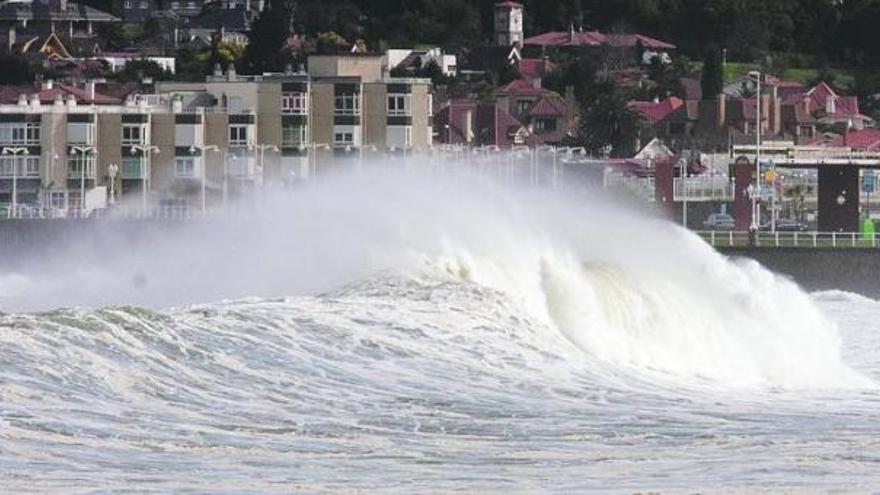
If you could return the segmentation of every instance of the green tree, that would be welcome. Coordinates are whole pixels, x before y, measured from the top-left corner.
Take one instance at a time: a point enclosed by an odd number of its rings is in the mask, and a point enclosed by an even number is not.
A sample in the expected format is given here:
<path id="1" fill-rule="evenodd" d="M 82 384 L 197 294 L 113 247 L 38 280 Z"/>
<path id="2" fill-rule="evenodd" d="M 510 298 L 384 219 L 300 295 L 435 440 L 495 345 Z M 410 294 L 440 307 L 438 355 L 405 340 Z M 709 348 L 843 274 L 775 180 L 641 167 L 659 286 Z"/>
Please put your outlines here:
<path id="1" fill-rule="evenodd" d="M 156 81 L 160 81 L 173 79 L 174 75 L 164 69 L 156 62 L 149 60 L 132 60 L 127 62 L 123 69 L 118 72 L 114 75 L 115 79 L 123 82 L 140 81 L 146 78 L 150 78 Z"/>
<path id="2" fill-rule="evenodd" d="M 291 5 L 284 0 L 269 0 L 264 9 L 257 17 L 253 23 L 249 36 L 249 42 L 241 61 L 239 69 L 244 73 L 259 74 L 266 72 L 278 72 L 284 69 L 289 56 L 283 49 L 290 34 L 293 11 Z"/>
<path id="3" fill-rule="evenodd" d="M 34 80 L 34 73 L 33 68 L 29 65 L 25 59 L 17 55 L 7 54 L 2 54 L 0 57 L 0 84 L 16 85 L 29 83 Z"/>

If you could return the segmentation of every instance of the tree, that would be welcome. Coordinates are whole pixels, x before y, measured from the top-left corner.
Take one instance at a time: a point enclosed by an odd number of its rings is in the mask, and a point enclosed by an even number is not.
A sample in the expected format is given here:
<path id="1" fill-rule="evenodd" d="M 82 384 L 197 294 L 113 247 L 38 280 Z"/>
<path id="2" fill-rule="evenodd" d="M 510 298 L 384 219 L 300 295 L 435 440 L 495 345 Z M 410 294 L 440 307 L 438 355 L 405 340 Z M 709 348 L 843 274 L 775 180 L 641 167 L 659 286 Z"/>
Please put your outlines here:
<path id="1" fill-rule="evenodd" d="M 25 59 L 19 56 L 10 54 L 0 55 L 0 84 L 5 84 L 14 85 L 25 84 L 33 81 L 34 77 L 34 72 L 32 68 Z"/>
<path id="2" fill-rule="evenodd" d="M 637 151 L 636 146 L 646 126 L 641 116 L 629 106 L 629 100 L 626 94 L 609 80 L 602 80 L 593 85 L 594 92 L 591 96 L 580 100 L 580 122 L 578 130 L 577 143 L 591 153 L 597 155 L 608 153 L 613 157 L 630 157 Z"/>
<path id="3" fill-rule="evenodd" d="M 115 79 L 122 82 L 140 81 L 146 78 L 150 78 L 156 81 L 170 80 L 174 77 L 170 72 L 165 70 L 156 62 L 149 60 L 131 60 L 125 64 L 122 70 L 115 74 Z"/>
<path id="4" fill-rule="evenodd" d="M 292 6 L 283 0 L 269 0 L 264 9 L 255 20 L 249 34 L 249 42 L 239 65 L 242 73 L 259 74 L 266 72 L 279 72 L 284 70 L 288 56 L 283 49 L 291 32 Z"/>
<path id="5" fill-rule="evenodd" d="M 720 51 L 714 43 L 708 46 L 704 54 L 701 78 L 701 87 L 704 99 L 715 99 L 723 91 L 723 65 Z"/>

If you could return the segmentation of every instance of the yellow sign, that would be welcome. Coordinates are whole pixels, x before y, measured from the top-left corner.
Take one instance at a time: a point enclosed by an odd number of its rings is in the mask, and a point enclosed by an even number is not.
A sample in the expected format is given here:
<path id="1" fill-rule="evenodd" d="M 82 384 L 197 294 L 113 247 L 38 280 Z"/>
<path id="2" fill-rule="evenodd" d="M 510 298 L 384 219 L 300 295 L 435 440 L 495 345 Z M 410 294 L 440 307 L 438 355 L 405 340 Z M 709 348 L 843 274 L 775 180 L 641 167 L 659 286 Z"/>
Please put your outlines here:
<path id="1" fill-rule="evenodd" d="M 772 170 L 769 170 L 764 172 L 764 181 L 768 183 L 772 183 L 776 180 L 776 176 L 777 176 L 776 172 Z"/>

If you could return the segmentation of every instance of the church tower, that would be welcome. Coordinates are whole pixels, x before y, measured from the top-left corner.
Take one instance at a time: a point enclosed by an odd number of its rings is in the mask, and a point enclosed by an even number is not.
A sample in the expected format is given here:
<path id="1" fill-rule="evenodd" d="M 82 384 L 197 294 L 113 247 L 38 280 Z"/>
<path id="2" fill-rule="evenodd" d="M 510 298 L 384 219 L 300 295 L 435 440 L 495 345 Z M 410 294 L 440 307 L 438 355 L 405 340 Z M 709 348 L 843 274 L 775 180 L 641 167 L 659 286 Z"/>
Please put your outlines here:
<path id="1" fill-rule="evenodd" d="M 495 42 L 497 46 L 508 47 L 515 44 L 521 44 L 523 40 L 523 5 L 515 1 L 509 0 L 495 3 Z"/>

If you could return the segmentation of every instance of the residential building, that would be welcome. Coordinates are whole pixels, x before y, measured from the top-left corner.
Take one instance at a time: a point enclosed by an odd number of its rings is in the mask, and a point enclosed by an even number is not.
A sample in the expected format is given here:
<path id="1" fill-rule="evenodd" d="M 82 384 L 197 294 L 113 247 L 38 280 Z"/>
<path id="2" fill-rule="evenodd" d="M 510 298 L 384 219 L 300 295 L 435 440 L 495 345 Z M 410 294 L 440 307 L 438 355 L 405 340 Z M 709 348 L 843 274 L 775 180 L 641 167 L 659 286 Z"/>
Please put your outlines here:
<path id="1" fill-rule="evenodd" d="M 120 21 L 115 16 L 89 6 L 65 0 L 27 0 L 25 1 L 8 1 L 0 4 L 0 38 L 5 37 L 5 45 L 8 51 L 19 42 L 54 33 L 65 34 L 69 39 L 83 38 L 90 39 L 94 37 L 97 25 Z"/>
<path id="2" fill-rule="evenodd" d="M 231 72 L 208 77 L 205 82 L 161 82 L 151 92 L 132 92 L 123 98 L 110 95 L 116 92 L 95 82 L 81 86 L 46 84 L 38 88 L 0 88 L 0 203 L 17 203 L 76 210 L 90 207 L 89 197 L 107 195 L 111 187 L 110 164 L 119 167 L 113 185 L 116 199 L 137 208 L 168 204 L 195 207 L 227 201 L 259 187 L 280 187 L 379 154 L 425 153 L 432 145 L 432 98 L 430 81 L 419 79 L 392 79 L 383 72 L 382 57 L 364 56 L 317 57 L 309 63 L 310 72 L 243 76 Z"/>
<path id="3" fill-rule="evenodd" d="M 523 40 L 523 16 L 524 10 L 522 4 L 515 1 L 507 0 L 496 2 L 494 9 L 494 18 L 495 44 L 500 47 L 509 47 L 513 45 L 521 44 Z"/>

